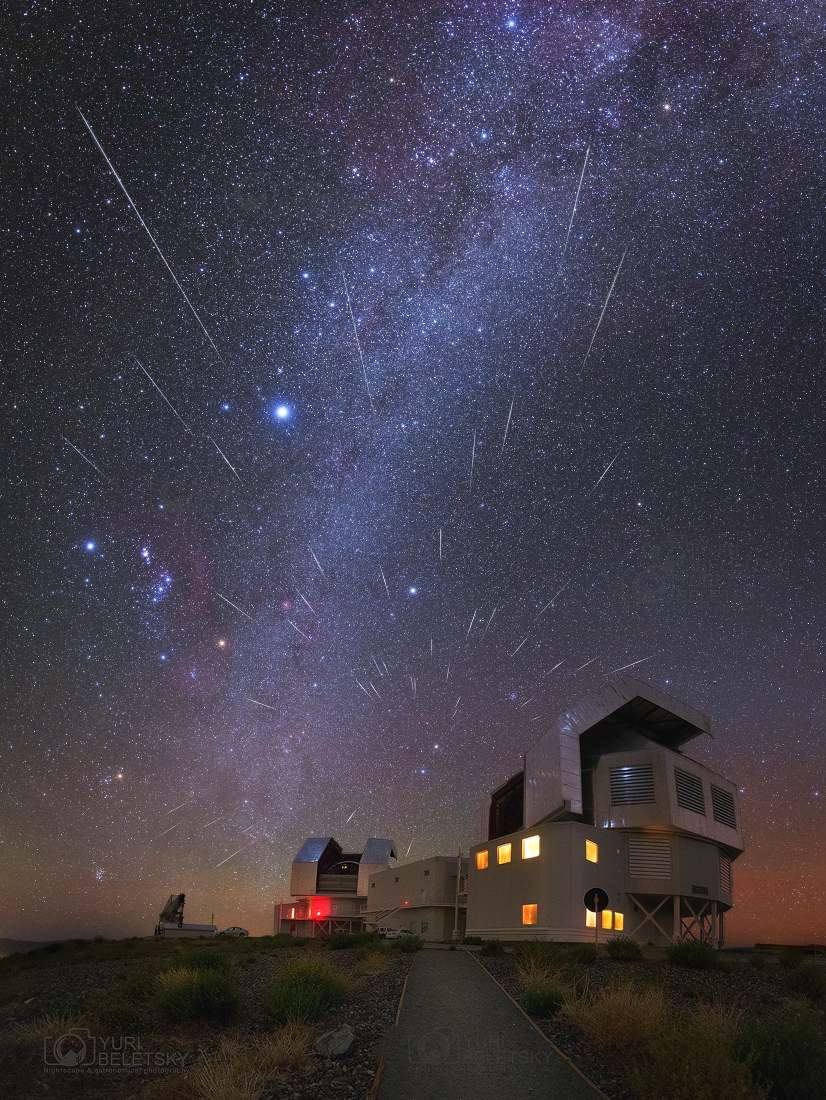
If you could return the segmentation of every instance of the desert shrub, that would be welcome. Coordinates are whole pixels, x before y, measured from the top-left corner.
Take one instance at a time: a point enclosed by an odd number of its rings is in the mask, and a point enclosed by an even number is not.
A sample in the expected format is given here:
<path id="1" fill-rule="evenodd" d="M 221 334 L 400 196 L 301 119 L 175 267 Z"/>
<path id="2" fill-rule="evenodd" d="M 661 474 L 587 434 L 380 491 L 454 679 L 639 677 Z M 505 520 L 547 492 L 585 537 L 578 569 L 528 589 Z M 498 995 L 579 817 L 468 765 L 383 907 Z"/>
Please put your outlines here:
<path id="1" fill-rule="evenodd" d="M 718 951 L 713 948 L 708 944 L 697 941 L 678 939 L 667 949 L 667 956 L 669 964 L 694 969 L 723 969 L 725 966 Z"/>
<path id="2" fill-rule="evenodd" d="M 419 936 L 414 935 L 410 936 L 404 936 L 392 942 L 392 948 L 403 953 L 414 953 L 422 949 L 425 943 Z"/>
<path id="3" fill-rule="evenodd" d="M 626 936 L 617 936 L 607 940 L 606 947 L 607 952 L 612 959 L 622 961 L 640 961 L 642 958 L 642 952 L 637 942 L 631 938 Z"/>
<path id="4" fill-rule="evenodd" d="M 163 1017 L 170 1021 L 201 1019 L 225 1023 L 236 1014 L 239 1003 L 239 996 L 234 983 L 228 974 L 213 970 L 193 970 L 182 966 L 159 975 L 157 982 L 157 990 L 154 1000 L 154 1006 Z"/>
<path id="5" fill-rule="evenodd" d="M 748 954 L 749 963 L 754 969 L 761 970 L 766 969 L 768 962 L 767 955 L 762 951 L 756 950 Z"/>
<path id="6" fill-rule="evenodd" d="M 292 959 L 285 967 L 278 980 L 264 992 L 262 1000 L 265 1012 L 270 1021 L 279 1025 L 294 1023 L 311 1023 L 320 1019 L 343 998 L 346 986 L 342 975 L 328 964 L 318 959 Z"/>
<path id="7" fill-rule="evenodd" d="M 800 962 L 800 956 L 797 952 L 791 951 L 781 951 L 777 956 L 779 965 L 785 969 L 794 969 Z"/>
<path id="8" fill-rule="evenodd" d="M 826 967 L 811 961 L 802 961 L 785 978 L 784 985 L 790 993 L 801 996 L 815 1004 L 826 1000 Z"/>
<path id="9" fill-rule="evenodd" d="M 522 942 L 515 946 L 513 952 L 518 965 L 533 963 L 542 965 L 549 969 L 559 966 L 565 957 L 565 951 L 563 946 L 552 941 L 537 941 Z"/>
<path id="10" fill-rule="evenodd" d="M 532 1016 L 545 1017 L 555 1015 L 562 1007 L 566 1000 L 564 991 L 556 985 L 548 981 L 534 981 L 526 983 L 522 999 L 525 1010 Z"/>
<path id="11" fill-rule="evenodd" d="M 573 962 L 581 966 L 589 966 L 596 962 L 599 956 L 599 953 L 596 945 L 588 943 L 577 943 L 568 945 L 565 952 Z"/>
<path id="12" fill-rule="evenodd" d="M 311 1030 L 304 1025 L 292 1024 L 278 1030 L 270 1037 L 245 1039 L 237 1035 L 221 1036 L 217 1048 L 200 1058 L 190 1070 L 188 1083 L 199 1100 L 259 1100 L 266 1084 L 275 1074 L 292 1073 L 303 1069 L 313 1038 Z"/>
<path id="13" fill-rule="evenodd" d="M 501 940 L 497 939 L 491 939 L 483 942 L 479 955 L 490 957 L 502 955 L 504 951 L 504 946 Z"/>
<path id="14" fill-rule="evenodd" d="M 482 937 L 475 935 L 466 936 L 463 939 L 463 944 L 468 945 L 472 945 L 477 946 L 483 943 Z"/>
<path id="15" fill-rule="evenodd" d="M 566 1005 L 564 1014 L 602 1055 L 624 1065 L 634 1065 L 640 1061 L 654 1040 L 667 1026 L 667 1010 L 661 988 L 637 990 L 625 984 L 616 984 L 602 990 L 592 998 L 583 997 Z"/>
<path id="16" fill-rule="evenodd" d="M 630 1070 L 629 1079 L 636 1096 L 641 1100 L 763 1100 L 765 1092 L 753 1083 L 749 1067 L 735 1057 L 733 1046 L 736 1018 L 716 1008 L 704 1007 L 691 1016 L 653 1035 L 639 1063 Z"/>
<path id="17" fill-rule="evenodd" d="M 323 942 L 330 950 L 338 950 L 352 948 L 356 946 L 356 938 L 353 933 L 337 932 L 328 936 Z"/>
<path id="18" fill-rule="evenodd" d="M 87 994 L 85 1001 L 86 1010 L 94 1017 L 103 1031 L 115 1034 L 128 1034 L 138 1031 L 143 1019 L 143 1007 L 140 1001 L 128 995 L 121 984 L 117 986 L 94 990 Z"/>
<path id="19" fill-rule="evenodd" d="M 804 1010 L 799 1012 L 776 1012 L 758 1017 L 749 1017 L 741 1024 L 734 1042 L 734 1050 L 739 1058 L 750 1065 L 754 1079 L 767 1089 L 772 1100 L 821 1100 L 826 1079 L 826 1030 L 813 1012 Z"/>
<path id="20" fill-rule="evenodd" d="M 209 970 L 223 972 L 227 972 L 232 966 L 232 958 L 221 949 L 211 951 L 205 950 L 185 950 L 181 952 L 180 958 L 176 961 L 176 965 L 189 969 L 201 971 Z"/>

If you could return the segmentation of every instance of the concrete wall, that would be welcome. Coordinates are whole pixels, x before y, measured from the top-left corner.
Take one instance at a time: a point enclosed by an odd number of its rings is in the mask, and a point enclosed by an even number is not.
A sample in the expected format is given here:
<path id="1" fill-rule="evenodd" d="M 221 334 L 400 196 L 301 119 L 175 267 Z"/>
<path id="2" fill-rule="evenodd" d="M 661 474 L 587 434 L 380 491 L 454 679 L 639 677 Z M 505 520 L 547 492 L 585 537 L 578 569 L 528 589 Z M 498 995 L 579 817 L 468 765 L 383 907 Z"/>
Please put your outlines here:
<path id="1" fill-rule="evenodd" d="M 451 938 L 454 925 L 457 857 L 438 856 L 384 870 L 370 877 L 365 912 L 365 921 L 393 928 L 410 928 L 427 940 L 437 941 Z M 463 877 L 467 875 L 467 858 L 462 861 Z M 429 927 L 422 934 L 421 925 L 424 920 Z M 464 896 L 459 902 L 464 909 Z"/>

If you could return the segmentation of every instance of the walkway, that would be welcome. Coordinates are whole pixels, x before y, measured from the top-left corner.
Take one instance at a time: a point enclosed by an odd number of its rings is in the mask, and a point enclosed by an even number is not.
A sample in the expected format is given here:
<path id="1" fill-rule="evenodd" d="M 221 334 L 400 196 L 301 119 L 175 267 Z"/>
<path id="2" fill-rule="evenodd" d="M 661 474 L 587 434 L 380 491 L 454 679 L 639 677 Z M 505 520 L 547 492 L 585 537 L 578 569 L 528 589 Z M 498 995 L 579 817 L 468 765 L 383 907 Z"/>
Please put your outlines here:
<path id="1" fill-rule="evenodd" d="M 571 1068 L 537 1032 L 488 975 L 465 951 L 424 950 L 416 956 L 403 1003 L 399 1024 L 386 1035 L 383 1050 L 387 1061 L 378 1092 L 378 1100 L 523 1100 L 525 1096 L 541 1100 L 597 1100 L 601 1095 Z"/>

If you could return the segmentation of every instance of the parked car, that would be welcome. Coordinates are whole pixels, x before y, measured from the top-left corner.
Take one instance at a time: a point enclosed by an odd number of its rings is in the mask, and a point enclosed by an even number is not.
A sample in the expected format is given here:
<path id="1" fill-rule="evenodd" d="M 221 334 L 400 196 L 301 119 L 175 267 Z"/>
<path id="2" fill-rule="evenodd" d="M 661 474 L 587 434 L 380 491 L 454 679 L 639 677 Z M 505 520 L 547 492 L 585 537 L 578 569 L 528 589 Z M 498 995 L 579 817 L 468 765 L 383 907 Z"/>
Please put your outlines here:
<path id="1" fill-rule="evenodd" d="M 250 935 L 249 931 L 238 926 L 232 926 L 224 930 L 217 932 L 217 936 L 223 936 L 246 937 Z"/>
<path id="2" fill-rule="evenodd" d="M 410 930 L 405 928 L 393 929 L 384 929 L 379 932 L 381 938 L 392 940 L 414 935 L 414 933 Z"/>

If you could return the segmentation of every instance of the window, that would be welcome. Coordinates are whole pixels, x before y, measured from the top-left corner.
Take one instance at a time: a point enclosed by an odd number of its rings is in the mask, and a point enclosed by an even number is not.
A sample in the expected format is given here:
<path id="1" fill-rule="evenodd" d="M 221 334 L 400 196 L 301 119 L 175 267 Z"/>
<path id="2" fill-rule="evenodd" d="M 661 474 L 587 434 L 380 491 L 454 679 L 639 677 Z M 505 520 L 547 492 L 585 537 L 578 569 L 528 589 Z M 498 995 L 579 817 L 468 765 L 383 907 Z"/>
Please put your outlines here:
<path id="1" fill-rule="evenodd" d="M 497 861 L 500 865 L 511 862 L 512 854 L 512 846 L 510 842 L 497 846 Z"/>
<path id="2" fill-rule="evenodd" d="M 614 931 L 623 931 L 624 927 L 624 914 L 615 911 L 614 916 Z"/>
<path id="3" fill-rule="evenodd" d="M 371 889 L 376 887 L 376 883 L 374 882 L 372 883 L 371 884 Z"/>
<path id="4" fill-rule="evenodd" d="M 526 904 L 522 906 L 522 925 L 535 925 L 537 922 L 538 904 Z"/>
<path id="5" fill-rule="evenodd" d="M 421 923 L 421 932 L 425 934 L 428 930 L 429 924 L 426 920 Z"/>
<path id="6" fill-rule="evenodd" d="M 597 843 L 587 839 L 585 842 L 586 861 L 596 864 L 598 861 L 598 847 Z"/>
<path id="7" fill-rule="evenodd" d="M 701 815 L 705 815 L 705 807 L 702 781 L 698 776 L 675 767 L 675 780 L 678 806 Z"/>
<path id="8" fill-rule="evenodd" d="M 429 869 L 425 869 L 423 873 L 425 877 L 429 876 L 430 872 L 430 870 Z"/>
<path id="9" fill-rule="evenodd" d="M 487 850 L 483 850 L 476 853 L 476 866 L 477 870 L 487 869 L 489 863 L 489 854 Z"/>
<path id="10" fill-rule="evenodd" d="M 611 806 L 656 803 L 653 770 L 653 765 L 644 765 L 612 767 L 610 771 Z"/>
<path id="11" fill-rule="evenodd" d="M 399 878 L 397 875 L 394 879 L 394 882 L 397 883 L 399 882 Z"/>
<path id="12" fill-rule="evenodd" d="M 540 851 L 540 837 L 537 835 L 529 837 L 523 838 L 522 843 L 522 858 L 527 859 L 539 857 Z"/>
<path id="13" fill-rule="evenodd" d="M 586 909 L 586 919 L 585 923 L 587 928 L 596 928 L 596 914 L 590 910 Z"/>
<path id="14" fill-rule="evenodd" d="M 731 793 L 712 785 L 711 790 L 714 821 L 734 829 L 737 827 L 733 797 Z"/>
<path id="15" fill-rule="evenodd" d="M 601 928 L 610 930 L 613 926 L 613 913 L 610 909 L 601 910 Z"/>

